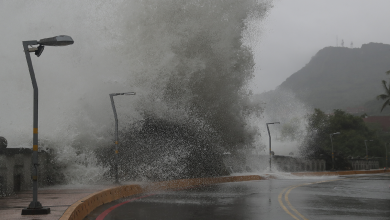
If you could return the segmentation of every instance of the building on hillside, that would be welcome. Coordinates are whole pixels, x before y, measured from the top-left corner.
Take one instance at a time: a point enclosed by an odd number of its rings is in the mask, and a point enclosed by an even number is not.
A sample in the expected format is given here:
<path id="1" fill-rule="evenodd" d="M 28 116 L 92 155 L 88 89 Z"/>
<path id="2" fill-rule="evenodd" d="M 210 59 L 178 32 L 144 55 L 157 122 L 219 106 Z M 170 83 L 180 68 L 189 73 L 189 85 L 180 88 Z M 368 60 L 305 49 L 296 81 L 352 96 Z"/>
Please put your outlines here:
<path id="1" fill-rule="evenodd" d="M 381 130 L 385 132 L 389 132 L 390 130 L 390 116 L 367 116 L 362 120 L 367 124 L 375 124 L 379 126 L 380 126 Z"/>

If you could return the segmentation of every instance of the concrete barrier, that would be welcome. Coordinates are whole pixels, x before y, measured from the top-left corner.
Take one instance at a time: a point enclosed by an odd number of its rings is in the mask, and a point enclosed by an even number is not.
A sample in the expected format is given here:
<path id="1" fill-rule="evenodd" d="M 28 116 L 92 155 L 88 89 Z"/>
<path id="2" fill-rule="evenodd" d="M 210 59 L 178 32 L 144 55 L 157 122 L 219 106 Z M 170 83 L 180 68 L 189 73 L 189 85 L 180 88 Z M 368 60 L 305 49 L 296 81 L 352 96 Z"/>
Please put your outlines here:
<path id="1" fill-rule="evenodd" d="M 261 180 L 266 178 L 256 175 L 251 175 L 247 176 L 234 176 L 224 177 L 208 178 L 186 179 L 167 181 L 154 183 L 150 184 L 143 188 L 139 185 L 128 185 L 120 186 L 104 190 L 90 195 L 78 201 L 70 206 L 65 212 L 59 220 L 81 220 L 83 219 L 96 208 L 104 204 L 123 198 L 133 195 L 149 192 L 171 189 L 181 189 L 196 186 L 213 184 L 229 182 L 235 182 L 255 180 Z"/>
<path id="2" fill-rule="evenodd" d="M 262 177 L 257 175 L 251 175 L 247 176 L 235 176 L 223 177 L 209 178 L 187 179 L 176 180 L 153 183 L 145 188 L 146 191 L 157 191 L 171 189 L 179 189 L 197 186 L 204 185 L 215 184 L 229 182 L 238 182 L 242 181 L 259 180 L 266 179 Z"/>
<path id="3" fill-rule="evenodd" d="M 374 174 L 381 173 L 390 172 L 390 170 L 385 170 L 382 169 L 378 170 L 360 170 L 342 171 L 338 171 L 330 172 L 332 171 L 320 172 L 298 172 L 292 173 L 293 175 L 300 176 L 323 176 L 342 175 L 346 175 L 365 174 Z"/>
<path id="4" fill-rule="evenodd" d="M 326 161 L 320 158 L 314 159 L 305 159 L 289 156 L 274 155 L 271 159 L 272 161 L 272 167 L 282 172 L 296 172 L 313 171 L 311 172 L 325 171 L 326 167 Z M 246 159 L 241 159 L 235 155 L 228 154 L 223 157 L 224 163 L 230 173 L 251 172 L 257 170 L 263 170 L 269 166 L 269 155 L 241 155 L 241 157 Z M 379 168 L 377 167 L 370 167 L 373 168 Z"/>

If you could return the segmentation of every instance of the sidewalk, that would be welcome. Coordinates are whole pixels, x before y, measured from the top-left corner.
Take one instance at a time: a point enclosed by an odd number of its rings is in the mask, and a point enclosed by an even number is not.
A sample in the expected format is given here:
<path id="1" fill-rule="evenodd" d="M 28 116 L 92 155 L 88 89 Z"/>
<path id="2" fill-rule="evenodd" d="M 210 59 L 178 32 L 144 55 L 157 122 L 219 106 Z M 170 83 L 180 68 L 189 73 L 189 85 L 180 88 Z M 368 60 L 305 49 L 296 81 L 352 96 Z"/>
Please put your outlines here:
<path id="1" fill-rule="evenodd" d="M 48 207 L 51 209 L 51 213 L 47 215 L 21 215 L 22 208 L 27 208 L 32 200 L 32 191 L 23 191 L 11 196 L 7 197 L 0 197 L 0 219 L 5 220 L 27 219 L 36 220 L 55 220 L 60 218 L 68 207 L 77 201 L 95 192 L 99 191 L 116 186 L 117 185 L 97 185 L 87 186 L 81 185 L 83 186 L 59 186 L 47 188 L 43 188 L 38 190 L 38 200 L 44 207 Z"/>

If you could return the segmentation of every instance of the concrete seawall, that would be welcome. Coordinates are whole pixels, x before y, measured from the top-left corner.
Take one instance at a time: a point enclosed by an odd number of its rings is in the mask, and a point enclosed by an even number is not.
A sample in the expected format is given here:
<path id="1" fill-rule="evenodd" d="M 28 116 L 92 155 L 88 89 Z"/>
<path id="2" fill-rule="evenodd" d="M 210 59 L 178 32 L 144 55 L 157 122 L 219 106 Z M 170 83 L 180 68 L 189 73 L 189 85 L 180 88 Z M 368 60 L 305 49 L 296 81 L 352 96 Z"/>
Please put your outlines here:
<path id="1" fill-rule="evenodd" d="M 386 170 L 380 169 L 382 170 L 360 170 L 342 171 L 338 171 L 330 172 L 332 171 L 320 172 L 300 172 L 292 173 L 293 175 L 300 176 L 332 176 L 337 175 L 335 176 L 343 175 L 347 175 L 366 174 L 374 174 L 381 173 L 390 172 L 390 170 Z"/>

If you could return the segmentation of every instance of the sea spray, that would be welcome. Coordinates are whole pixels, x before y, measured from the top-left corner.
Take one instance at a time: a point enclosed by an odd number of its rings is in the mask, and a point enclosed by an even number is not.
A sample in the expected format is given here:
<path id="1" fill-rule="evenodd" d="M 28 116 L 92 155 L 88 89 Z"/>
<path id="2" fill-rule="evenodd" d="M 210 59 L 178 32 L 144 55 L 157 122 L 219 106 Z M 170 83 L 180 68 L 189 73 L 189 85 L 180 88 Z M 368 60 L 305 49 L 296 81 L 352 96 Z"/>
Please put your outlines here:
<path id="1" fill-rule="evenodd" d="M 254 64 L 251 46 L 257 40 L 259 31 L 257 27 L 269 8 L 271 3 L 252 0 L 238 1 L 193 1 L 175 0 L 153 1 L 65 1 L 60 5 L 45 1 L 2 2 L 0 7 L 4 31 L 3 40 L 10 43 L 3 47 L 8 54 L 2 56 L 1 100 L 0 131 L 10 142 L 10 146 L 31 146 L 31 102 L 31 85 L 23 53 L 15 48 L 21 48 L 21 41 L 38 39 L 66 33 L 74 38 L 75 45 L 61 48 L 47 47 L 40 58 L 32 57 L 40 91 L 39 116 L 39 138 L 52 140 L 50 147 L 56 152 L 55 157 L 62 168 L 70 183 L 98 181 L 98 174 L 105 173 L 106 165 L 113 165 L 113 117 L 108 94 L 114 92 L 138 92 L 135 97 L 116 97 L 119 120 L 119 128 L 122 132 L 121 155 L 127 155 L 137 149 L 131 138 L 147 145 L 145 155 L 154 151 L 161 145 L 166 146 L 154 162 L 124 167 L 123 176 L 127 173 L 126 169 L 132 169 L 134 177 L 140 178 L 148 171 L 163 179 L 185 176 L 219 175 L 223 173 L 223 169 L 208 167 L 204 173 L 188 173 L 189 164 L 203 164 L 218 157 L 222 151 L 234 151 L 253 144 L 258 131 L 255 126 L 249 126 L 248 119 L 261 113 L 261 107 L 250 102 L 247 85 L 253 76 Z M 134 139 L 131 135 L 138 133 L 130 126 L 138 122 L 145 126 L 145 121 L 186 128 L 161 141 L 154 133 L 144 137 L 154 141 Z M 192 133 L 194 137 L 202 137 L 200 143 L 183 141 L 182 131 Z M 122 156 L 121 165 L 132 164 L 131 160 Z M 107 150 L 107 154 L 101 154 L 102 150 Z M 167 164 L 169 169 L 161 169 Z M 164 125 L 159 132 L 164 132 Z"/>
<path id="2" fill-rule="evenodd" d="M 154 132 L 165 132 L 166 136 L 163 141 L 147 136 L 150 141 L 147 155 L 153 155 L 153 151 L 161 151 L 170 154 L 187 149 L 180 162 L 166 163 L 165 167 L 178 167 L 182 166 L 185 174 L 181 177 L 200 177 L 226 174 L 222 169 L 218 169 L 222 164 L 221 156 L 224 151 L 229 151 L 233 153 L 244 147 L 252 147 L 257 130 L 254 126 L 248 126 L 248 120 L 251 115 L 260 115 L 261 107 L 250 102 L 247 85 L 253 76 L 254 65 L 252 50 L 243 42 L 243 35 L 248 29 L 249 19 L 260 18 L 265 15 L 267 4 L 259 4 L 255 1 L 238 2 L 234 1 L 211 1 L 199 2 L 177 1 L 166 1 L 162 4 L 151 1 L 141 3 L 143 9 L 148 12 L 131 11 L 126 34 L 129 40 L 125 43 L 132 46 L 132 50 L 126 52 L 130 59 L 132 55 L 137 59 L 131 59 L 132 65 L 140 67 L 141 73 L 135 72 L 138 85 L 149 90 L 142 92 L 141 101 L 137 103 L 139 112 L 146 121 L 158 122 L 159 126 Z M 213 137 L 202 143 L 197 143 L 193 141 L 181 143 L 190 130 L 198 139 L 201 133 Z M 127 145 L 134 154 L 139 156 L 140 143 L 135 142 Z M 178 127 L 187 127 L 183 130 L 172 132 L 169 129 L 171 121 Z M 166 171 L 155 174 L 160 177 L 166 175 Z M 166 140 L 171 140 L 168 148 Z M 203 167 L 204 164 L 210 164 L 210 167 Z M 138 160 L 135 156 L 129 160 Z M 126 161 L 123 165 L 129 165 Z M 201 123 L 191 123 L 196 121 Z"/>

